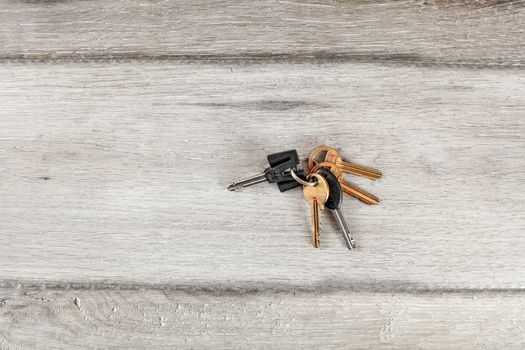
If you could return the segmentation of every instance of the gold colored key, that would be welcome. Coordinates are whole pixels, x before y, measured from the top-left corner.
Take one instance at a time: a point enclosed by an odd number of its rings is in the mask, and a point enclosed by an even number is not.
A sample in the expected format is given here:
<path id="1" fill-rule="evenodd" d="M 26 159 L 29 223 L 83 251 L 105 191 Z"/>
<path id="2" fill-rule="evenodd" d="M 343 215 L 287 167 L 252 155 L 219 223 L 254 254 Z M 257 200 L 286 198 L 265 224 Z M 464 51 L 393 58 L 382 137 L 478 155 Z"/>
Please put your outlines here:
<path id="1" fill-rule="evenodd" d="M 317 163 L 314 161 L 313 166 L 310 170 L 311 173 L 315 173 L 319 168 L 327 168 L 331 170 L 338 179 L 344 193 L 348 195 L 352 196 L 369 205 L 375 205 L 379 204 L 380 200 L 375 196 L 360 188 L 359 187 L 344 180 L 342 170 L 336 164 L 329 162 L 323 162 Z"/>
<path id="2" fill-rule="evenodd" d="M 324 177 L 318 174 L 311 174 L 307 176 L 308 180 L 309 180 L 315 177 L 317 180 L 316 186 L 303 186 L 303 193 L 306 200 L 311 207 L 312 215 L 312 244 L 314 248 L 319 248 L 320 242 L 320 212 L 324 209 L 324 205 L 329 197 L 329 187 L 327 182 Z"/>
<path id="3" fill-rule="evenodd" d="M 324 161 L 333 163 L 339 167 L 342 172 L 375 180 L 382 177 L 382 173 L 377 169 L 357 164 L 352 162 L 344 161 L 333 147 L 325 146 L 320 146 L 313 150 L 309 157 L 308 162 L 308 166 L 310 169 L 313 168 L 315 159 L 322 151 L 326 152 L 325 159 Z"/>

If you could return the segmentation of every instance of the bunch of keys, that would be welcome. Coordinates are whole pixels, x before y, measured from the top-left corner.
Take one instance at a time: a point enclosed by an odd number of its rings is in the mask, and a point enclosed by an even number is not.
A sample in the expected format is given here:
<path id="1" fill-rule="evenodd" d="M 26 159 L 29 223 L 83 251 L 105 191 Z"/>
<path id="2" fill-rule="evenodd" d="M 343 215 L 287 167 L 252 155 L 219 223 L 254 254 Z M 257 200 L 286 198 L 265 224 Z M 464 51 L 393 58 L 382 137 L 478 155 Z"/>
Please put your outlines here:
<path id="1" fill-rule="evenodd" d="M 270 167 L 266 168 L 262 173 L 231 184 L 227 190 L 234 190 L 263 182 L 276 183 L 281 193 L 303 185 L 303 195 L 311 208 L 312 224 L 312 245 L 318 249 L 320 245 L 320 234 L 321 212 L 326 206 L 333 214 L 334 218 L 341 230 L 344 238 L 349 249 L 356 249 L 356 243 L 342 214 L 341 207 L 343 199 L 343 193 L 352 196 L 369 205 L 379 204 L 379 199 L 373 195 L 344 180 L 343 173 L 365 177 L 374 180 L 381 178 L 382 174 L 379 170 L 343 160 L 334 148 L 326 146 L 321 146 L 313 150 L 307 161 L 309 171 L 307 175 L 300 166 L 300 160 L 296 151 L 292 150 L 269 155 L 268 160 Z M 324 151 L 326 156 L 321 160 L 315 159 Z"/>

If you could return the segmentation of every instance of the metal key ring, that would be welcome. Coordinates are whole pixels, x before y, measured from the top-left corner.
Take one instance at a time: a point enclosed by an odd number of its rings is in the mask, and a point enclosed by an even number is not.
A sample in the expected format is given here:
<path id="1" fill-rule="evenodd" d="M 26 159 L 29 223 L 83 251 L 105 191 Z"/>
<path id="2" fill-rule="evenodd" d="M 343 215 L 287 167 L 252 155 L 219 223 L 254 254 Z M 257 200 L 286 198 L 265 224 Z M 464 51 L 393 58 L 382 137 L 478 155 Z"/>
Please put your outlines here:
<path id="1" fill-rule="evenodd" d="M 313 187 L 317 185 L 317 182 L 307 182 L 298 177 L 293 170 L 292 168 L 290 171 L 290 173 L 294 180 L 304 186 L 308 186 Z"/>

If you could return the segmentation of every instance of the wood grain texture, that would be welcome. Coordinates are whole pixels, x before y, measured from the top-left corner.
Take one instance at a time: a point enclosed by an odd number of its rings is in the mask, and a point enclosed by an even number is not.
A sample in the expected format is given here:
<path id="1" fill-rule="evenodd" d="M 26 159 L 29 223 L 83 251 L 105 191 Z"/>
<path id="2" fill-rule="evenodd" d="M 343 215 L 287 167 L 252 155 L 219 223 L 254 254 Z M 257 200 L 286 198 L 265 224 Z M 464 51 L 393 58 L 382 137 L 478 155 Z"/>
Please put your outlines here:
<path id="1" fill-rule="evenodd" d="M 0 349 L 142 349 L 146 348 L 163 349 L 272 349 L 449 349 L 453 347 L 468 350 L 503 348 L 521 350 L 525 344 L 523 333 L 525 326 L 525 298 L 507 295 L 489 294 L 474 298 L 468 295 L 418 296 L 403 294 L 350 293 L 344 292 L 325 294 L 296 293 L 211 296 L 207 294 L 192 294 L 164 291 L 67 291 L 29 290 L 23 288 L 16 290 L 0 289 Z"/>
<path id="2" fill-rule="evenodd" d="M 128 0 L 111 2 L 96 0 L 91 1 L 3 1 L 0 10 L 0 59 L 7 60 L 29 59 L 40 60 L 128 59 L 255 60 L 303 61 L 307 60 L 434 65 L 461 65 L 467 67 L 524 67 L 525 35 L 524 31 L 525 13 L 522 1 L 329 1 L 325 0 L 303 1 L 154 1 Z"/>
<path id="3" fill-rule="evenodd" d="M 97 287 L 97 283 L 134 283 L 146 285 L 215 286 L 268 290 L 283 288 L 372 291 L 471 290 L 524 290 L 525 209 L 525 121 L 525 79 L 515 70 L 472 70 L 387 67 L 369 64 L 283 64 L 257 65 L 147 64 L 130 63 L 77 65 L 13 64 L 0 66 L 0 117 L 1 213 L 0 278 L 8 287 L 27 280 L 29 284 L 78 282 Z M 357 181 L 384 201 L 375 208 L 347 199 L 343 209 L 360 247 L 356 252 L 348 251 L 338 230 L 325 212 L 320 250 L 310 247 L 308 209 L 299 191 L 281 194 L 271 185 L 261 185 L 232 194 L 225 189 L 231 180 L 258 172 L 265 166 L 265 154 L 296 147 L 303 155 L 319 144 L 336 145 L 346 157 L 384 170 L 385 177 L 377 182 Z"/>
<path id="4" fill-rule="evenodd" d="M 471 1 L 191 1 L 0 1 L 0 292 L 0 349 L 244 349 L 283 348 L 320 349 L 524 349 L 525 303 L 525 150 L 524 1 Z M 268 184 L 231 194 L 224 189 L 231 180 L 263 170 L 266 154 L 295 147 L 304 155 L 319 143 L 337 146 L 345 157 L 383 169 L 385 176 L 379 182 L 356 181 L 383 199 L 379 207 L 368 207 L 347 198 L 343 209 L 360 249 L 348 252 L 338 229 L 325 212 L 320 250 L 310 247 L 308 209 L 299 191 L 282 194 Z"/>

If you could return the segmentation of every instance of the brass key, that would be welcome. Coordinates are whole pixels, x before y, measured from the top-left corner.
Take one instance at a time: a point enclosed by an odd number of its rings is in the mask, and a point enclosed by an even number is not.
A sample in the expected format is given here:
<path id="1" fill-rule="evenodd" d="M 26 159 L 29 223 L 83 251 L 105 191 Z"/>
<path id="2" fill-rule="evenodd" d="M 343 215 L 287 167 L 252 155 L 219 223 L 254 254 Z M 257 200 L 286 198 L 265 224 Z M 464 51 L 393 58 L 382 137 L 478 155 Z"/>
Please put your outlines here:
<path id="1" fill-rule="evenodd" d="M 307 176 L 308 180 L 314 178 L 318 180 L 315 186 L 303 186 L 303 193 L 306 200 L 311 207 L 312 215 L 312 244 L 314 248 L 319 248 L 320 242 L 320 212 L 324 209 L 324 205 L 329 197 L 329 187 L 327 181 L 321 175 L 317 174 L 311 174 Z"/>
<path id="2" fill-rule="evenodd" d="M 375 196 L 362 189 L 355 185 L 348 182 L 343 179 L 343 173 L 341 169 L 335 164 L 330 162 L 326 162 L 316 163 L 314 160 L 313 165 L 309 172 L 315 173 L 319 168 L 328 168 L 336 175 L 343 190 L 343 192 L 358 199 L 363 202 L 370 205 L 374 205 L 379 204 L 380 200 Z"/>
<path id="3" fill-rule="evenodd" d="M 365 166 L 355 163 L 342 160 L 342 159 L 338 153 L 334 148 L 327 146 L 320 146 L 313 150 L 309 157 L 308 162 L 308 167 L 311 169 L 314 165 L 315 158 L 322 152 L 326 152 L 325 159 L 324 161 L 333 163 L 339 167 L 342 172 L 363 177 L 368 178 L 374 180 L 378 179 L 382 177 L 382 173 L 377 169 Z"/>

